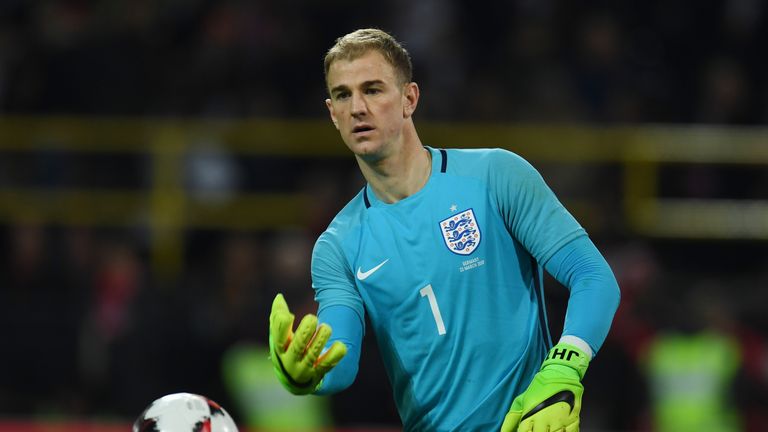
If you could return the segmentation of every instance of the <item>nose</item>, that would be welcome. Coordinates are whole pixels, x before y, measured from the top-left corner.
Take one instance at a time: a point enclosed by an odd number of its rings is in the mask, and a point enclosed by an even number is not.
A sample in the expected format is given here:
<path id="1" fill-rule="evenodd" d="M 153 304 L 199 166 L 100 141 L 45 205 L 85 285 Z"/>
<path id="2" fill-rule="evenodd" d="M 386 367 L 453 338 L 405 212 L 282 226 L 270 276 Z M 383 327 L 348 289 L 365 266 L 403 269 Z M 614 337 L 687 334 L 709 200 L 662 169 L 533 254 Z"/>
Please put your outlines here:
<path id="1" fill-rule="evenodd" d="M 358 92 L 353 92 L 351 99 L 351 112 L 352 116 L 357 117 L 364 116 L 367 112 L 367 105 L 365 100 L 362 94 Z"/>

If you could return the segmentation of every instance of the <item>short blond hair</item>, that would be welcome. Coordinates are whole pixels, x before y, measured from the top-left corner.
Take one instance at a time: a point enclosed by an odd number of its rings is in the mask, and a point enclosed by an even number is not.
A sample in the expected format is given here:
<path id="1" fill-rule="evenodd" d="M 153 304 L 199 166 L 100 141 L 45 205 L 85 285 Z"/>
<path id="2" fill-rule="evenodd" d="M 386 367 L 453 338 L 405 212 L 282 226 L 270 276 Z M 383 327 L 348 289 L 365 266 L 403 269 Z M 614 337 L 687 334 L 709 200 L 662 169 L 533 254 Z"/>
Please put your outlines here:
<path id="1" fill-rule="evenodd" d="M 382 30 L 374 28 L 366 28 L 357 30 L 338 38 L 334 44 L 325 55 L 324 63 L 325 79 L 327 84 L 328 71 L 335 60 L 355 60 L 371 50 L 378 51 L 392 65 L 401 84 L 412 82 L 412 65 L 410 55 L 404 47 L 390 34 Z"/>

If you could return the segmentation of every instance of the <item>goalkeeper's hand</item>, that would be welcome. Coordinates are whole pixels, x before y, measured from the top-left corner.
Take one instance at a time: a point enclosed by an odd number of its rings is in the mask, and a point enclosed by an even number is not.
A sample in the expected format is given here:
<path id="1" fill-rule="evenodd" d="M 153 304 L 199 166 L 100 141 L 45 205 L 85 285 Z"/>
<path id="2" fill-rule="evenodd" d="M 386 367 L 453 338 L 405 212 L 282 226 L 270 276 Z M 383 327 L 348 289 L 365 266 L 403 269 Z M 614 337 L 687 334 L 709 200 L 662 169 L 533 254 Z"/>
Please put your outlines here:
<path id="1" fill-rule="evenodd" d="M 331 335 L 331 328 L 326 324 L 322 324 L 318 327 L 318 321 L 315 315 L 309 314 L 304 317 L 294 333 L 293 326 L 295 316 L 289 310 L 287 304 L 282 294 L 278 294 L 273 301 L 270 317 L 270 333 L 269 337 L 270 355 L 276 375 L 285 388 L 294 394 L 300 395 L 309 394 L 319 389 L 324 375 L 337 364 L 343 358 L 347 351 L 346 345 L 339 341 L 334 342 L 326 352 L 322 353 L 323 348 Z"/>
<path id="2" fill-rule="evenodd" d="M 579 428 L 579 418 L 583 389 L 581 382 L 588 366 L 589 358 L 587 354 L 572 345 L 561 342 L 551 349 L 539 372 L 535 375 L 527 390 L 515 398 L 501 428 L 501 432 L 523 432 L 556 431 L 577 432 Z"/>

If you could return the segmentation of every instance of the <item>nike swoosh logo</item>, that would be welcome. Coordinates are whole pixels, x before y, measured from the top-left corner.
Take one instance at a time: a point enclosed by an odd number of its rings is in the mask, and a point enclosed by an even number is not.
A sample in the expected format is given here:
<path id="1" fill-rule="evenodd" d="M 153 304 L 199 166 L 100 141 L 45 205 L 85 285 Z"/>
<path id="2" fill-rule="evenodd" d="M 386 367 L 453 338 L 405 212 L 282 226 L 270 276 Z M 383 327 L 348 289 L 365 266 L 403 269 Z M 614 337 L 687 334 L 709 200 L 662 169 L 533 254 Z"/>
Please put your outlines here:
<path id="1" fill-rule="evenodd" d="M 567 403 L 570 407 L 570 412 L 572 412 L 575 406 L 575 396 L 573 392 L 568 390 L 564 390 L 557 393 L 542 402 L 532 409 L 521 418 L 521 422 L 527 418 L 532 416 L 542 410 L 557 403 L 563 402 Z"/>
<path id="2" fill-rule="evenodd" d="M 389 259 L 386 259 L 386 260 L 382 262 L 368 271 L 363 272 L 361 267 L 358 268 L 357 273 L 357 278 L 362 281 L 366 279 L 388 262 Z"/>

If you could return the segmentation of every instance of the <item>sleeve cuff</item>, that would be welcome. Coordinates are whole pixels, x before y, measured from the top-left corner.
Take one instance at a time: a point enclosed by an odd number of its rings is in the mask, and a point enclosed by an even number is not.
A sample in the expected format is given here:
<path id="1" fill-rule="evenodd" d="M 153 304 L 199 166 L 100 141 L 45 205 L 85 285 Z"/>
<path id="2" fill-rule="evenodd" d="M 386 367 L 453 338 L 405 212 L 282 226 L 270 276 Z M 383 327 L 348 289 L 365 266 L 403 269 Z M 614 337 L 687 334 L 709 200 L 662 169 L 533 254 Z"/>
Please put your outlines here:
<path id="1" fill-rule="evenodd" d="M 564 343 L 572 345 L 581 350 L 588 355 L 590 361 L 593 356 L 593 352 L 591 348 L 587 342 L 580 338 L 576 336 L 569 335 L 565 335 L 560 338 L 559 343 Z"/>

